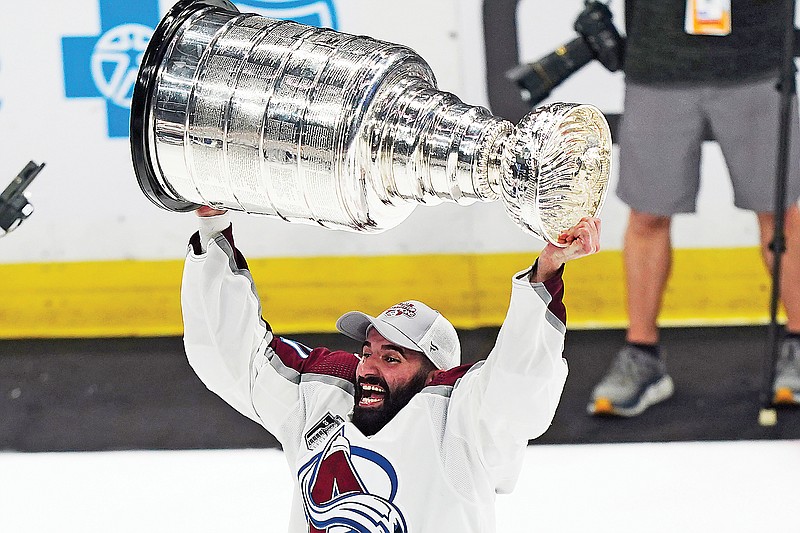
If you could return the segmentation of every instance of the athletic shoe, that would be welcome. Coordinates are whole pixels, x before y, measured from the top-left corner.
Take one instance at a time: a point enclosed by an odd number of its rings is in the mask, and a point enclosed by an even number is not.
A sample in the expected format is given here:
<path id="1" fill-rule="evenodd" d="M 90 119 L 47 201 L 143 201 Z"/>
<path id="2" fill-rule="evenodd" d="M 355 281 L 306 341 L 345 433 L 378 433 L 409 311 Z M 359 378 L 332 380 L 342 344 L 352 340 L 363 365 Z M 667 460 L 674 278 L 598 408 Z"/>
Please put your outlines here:
<path id="1" fill-rule="evenodd" d="M 594 389 L 587 409 L 590 414 L 599 415 L 615 415 L 627 417 L 637 416 L 650 406 L 669 398 L 675 392 L 672 378 L 666 372 L 666 366 L 663 360 L 631 345 L 626 345 L 620 350 L 607 373 Z"/>
<path id="2" fill-rule="evenodd" d="M 773 404 L 800 404 L 800 340 L 794 339 L 784 339 L 781 345 L 779 354 L 775 369 L 775 379 L 773 383 Z"/>

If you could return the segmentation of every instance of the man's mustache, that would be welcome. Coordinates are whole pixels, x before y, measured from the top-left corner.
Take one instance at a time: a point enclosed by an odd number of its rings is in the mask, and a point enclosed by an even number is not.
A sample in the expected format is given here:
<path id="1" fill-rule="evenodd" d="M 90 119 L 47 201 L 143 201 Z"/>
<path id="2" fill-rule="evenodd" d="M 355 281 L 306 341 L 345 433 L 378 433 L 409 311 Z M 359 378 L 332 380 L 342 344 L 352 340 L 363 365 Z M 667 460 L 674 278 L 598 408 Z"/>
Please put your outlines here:
<path id="1" fill-rule="evenodd" d="M 381 387 L 388 392 L 389 392 L 388 384 L 383 379 L 376 376 L 370 376 L 366 377 L 361 377 L 357 379 L 357 384 L 360 385 L 367 384 L 372 385 L 376 385 Z"/>

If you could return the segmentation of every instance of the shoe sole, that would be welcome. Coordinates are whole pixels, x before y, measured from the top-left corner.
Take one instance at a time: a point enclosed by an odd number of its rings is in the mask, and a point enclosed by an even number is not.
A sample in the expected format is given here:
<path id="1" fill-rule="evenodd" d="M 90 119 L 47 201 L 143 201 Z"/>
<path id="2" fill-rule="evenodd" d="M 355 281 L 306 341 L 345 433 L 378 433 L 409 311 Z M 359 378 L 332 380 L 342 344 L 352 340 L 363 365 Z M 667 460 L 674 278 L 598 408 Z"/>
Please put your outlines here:
<path id="1" fill-rule="evenodd" d="M 594 415 L 612 415 L 624 417 L 632 417 L 637 416 L 651 406 L 667 399 L 673 395 L 674 391 L 674 384 L 670 376 L 664 376 L 663 378 L 649 386 L 641 396 L 639 402 L 635 405 L 631 407 L 625 407 L 615 406 L 612 401 L 607 398 L 601 397 L 596 399 L 587 406 L 588 413 Z"/>
<path id="2" fill-rule="evenodd" d="M 776 405 L 796 405 L 800 404 L 800 393 L 796 393 L 791 389 L 787 387 L 782 387 L 775 390 L 773 398 L 772 403 Z"/>

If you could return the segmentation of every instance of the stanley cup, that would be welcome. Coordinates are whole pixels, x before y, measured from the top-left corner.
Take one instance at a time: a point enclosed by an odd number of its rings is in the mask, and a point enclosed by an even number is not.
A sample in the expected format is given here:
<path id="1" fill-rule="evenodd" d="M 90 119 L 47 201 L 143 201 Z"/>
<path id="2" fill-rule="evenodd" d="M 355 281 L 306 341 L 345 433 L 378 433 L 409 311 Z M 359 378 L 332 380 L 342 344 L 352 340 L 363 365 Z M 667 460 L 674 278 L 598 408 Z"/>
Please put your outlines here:
<path id="1" fill-rule="evenodd" d="M 410 48 L 369 38 L 241 13 L 227 0 L 181 0 L 158 25 L 143 58 L 132 102 L 131 138 L 134 167 L 143 193 L 158 206 L 173 211 L 188 211 L 204 205 L 360 232 L 379 232 L 400 224 L 418 204 L 433 205 L 446 201 L 464 204 L 502 199 L 509 216 L 525 231 L 555 243 L 560 233 L 586 216 L 596 216 L 604 200 L 610 171 L 611 139 L 606 119 L 594 106 L 558 103 L 535 109 L 516 126 L 481 107 L 466 105 L 450 93 L 439 91 L 429 65 Z"/>

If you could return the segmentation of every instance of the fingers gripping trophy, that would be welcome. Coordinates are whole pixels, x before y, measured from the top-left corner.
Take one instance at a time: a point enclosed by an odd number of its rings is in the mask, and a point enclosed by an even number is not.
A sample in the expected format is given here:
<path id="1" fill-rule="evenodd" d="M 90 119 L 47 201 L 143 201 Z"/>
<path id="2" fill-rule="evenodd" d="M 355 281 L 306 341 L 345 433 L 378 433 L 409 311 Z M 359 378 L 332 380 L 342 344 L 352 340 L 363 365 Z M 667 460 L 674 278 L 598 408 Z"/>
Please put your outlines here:
<path id="1" fill-rule="evenodd" d="M 599 110 L 589 105 L 558 103 L 535 109 L 515 126 L 481 107 L 466 105 L 450 93 L 439 91 L 429 65 L 410 48 L 369 38 L 241 13 L 227 0 L 181 0 L 171 9 L 154 32 L 142 62 L 132 102 L 131 136 L 133 165 L 142 190 L 153 203 L 170 211 L 190 211 L 204 205 L 358 232 L 379 232 L 399 225 L 418 204 L 433 205 L 446 201 L 463 205 L 502 200 L 509 216 L 524 230 L 556 245 L 560 234 L 584 217 L 597 215 L 604 200 L 610 171 L 611 139 L 607 122 Z"/>

